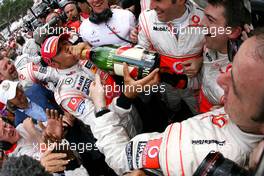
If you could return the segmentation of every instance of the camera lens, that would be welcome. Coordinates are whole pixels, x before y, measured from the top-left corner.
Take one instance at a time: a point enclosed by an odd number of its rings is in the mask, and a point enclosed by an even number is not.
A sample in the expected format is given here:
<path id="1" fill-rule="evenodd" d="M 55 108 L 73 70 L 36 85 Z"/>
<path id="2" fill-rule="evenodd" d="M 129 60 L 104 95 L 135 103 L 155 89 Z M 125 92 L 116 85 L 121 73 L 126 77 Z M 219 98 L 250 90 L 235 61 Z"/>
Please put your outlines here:
<path id="1" fill-rule="evenodd" d="M 220 152 L 217 152 L 211 151 L 202 162 L 196 171 L 193 176 L 249 176 L 249 172 L 245 169 L 239 166 L 239 165 L 232 161 L 224 157 Z"/>

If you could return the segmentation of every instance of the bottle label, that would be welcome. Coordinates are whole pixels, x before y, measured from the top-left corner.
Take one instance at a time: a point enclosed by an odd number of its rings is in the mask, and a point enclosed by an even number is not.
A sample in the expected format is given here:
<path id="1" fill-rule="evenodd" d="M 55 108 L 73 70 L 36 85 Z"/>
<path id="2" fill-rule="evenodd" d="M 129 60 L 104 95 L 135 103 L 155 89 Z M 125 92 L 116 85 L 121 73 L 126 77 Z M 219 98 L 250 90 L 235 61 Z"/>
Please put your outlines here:
<path id="1" fill-rule="evenodd" d="M 118 56 L 126 57 L 134 60 L 142 60 L 144 51 L 144 49 L 137 48 L 125 47 L 119 47 L 121 48 L 117 49 L 116 54 Z"/>
<path id="2" fill-rule="evenodd" d="M 123 64 L 121 63 L 122 64 L 118 63 L 114 63 L 114 72 L 115 74 L 120 76 L 124 76 L 123 71 Z M 133 66 L 129 66 L 128 68 L 129 70 L 130 76 L 136 79 L 137 79 L 138 75 L 138 68 Z"/>

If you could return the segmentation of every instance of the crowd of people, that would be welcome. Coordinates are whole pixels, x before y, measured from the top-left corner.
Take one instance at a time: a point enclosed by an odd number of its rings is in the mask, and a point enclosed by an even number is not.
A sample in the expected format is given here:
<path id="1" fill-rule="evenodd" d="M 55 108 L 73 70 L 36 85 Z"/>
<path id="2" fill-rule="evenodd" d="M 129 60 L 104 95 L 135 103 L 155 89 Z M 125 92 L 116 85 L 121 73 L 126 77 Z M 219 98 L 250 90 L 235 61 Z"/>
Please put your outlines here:
<path id="1" fill-rule="evenodd" d="M 264 79 L 262 75 L 264 68 L 264 28 L 253 29 L 250 0 L 208 0 L 204 8 L 189 0 L 122 0 L 117 2 L 105 0 L 63 0 L 59 2 L 60 9 L 53 9 L 39 20 L 46 28 L 39 28 L 38 32 L 29 31 L 27 35 L 20 33 L 11 38 L 8 44 L 0 50 L 0 158 L 1 168 L 0 175 L 6 176 L 19 175 L 66 175 L 71 176 L 104 175 L 108 176 L 121 175 L 139 176 L 148 175 L 193 175 L 210 152 L 218 152 L 250 173 L 256 172 L 264 147 Z M 109 72 L 94 63 L 82 53 L 106 46 L 111 46 L 123 48 L 138 48 L 157 53 L 158 65 L 153 71 L 143 78 L 133 79 L 131 69 L 132 65 L 125 63 L 114 63 L 114 72 Z M 67 17 L 66 21 L 61 18 L 63 12 Z M 147 93 L 144 92 L 145 88 L 151 89 Z M 56 24 L 51 25 L 55 18 Z M 123 74 L 117 77 L 117 72 Z M 124 89 L 114 89 L 118 86 Z"/>

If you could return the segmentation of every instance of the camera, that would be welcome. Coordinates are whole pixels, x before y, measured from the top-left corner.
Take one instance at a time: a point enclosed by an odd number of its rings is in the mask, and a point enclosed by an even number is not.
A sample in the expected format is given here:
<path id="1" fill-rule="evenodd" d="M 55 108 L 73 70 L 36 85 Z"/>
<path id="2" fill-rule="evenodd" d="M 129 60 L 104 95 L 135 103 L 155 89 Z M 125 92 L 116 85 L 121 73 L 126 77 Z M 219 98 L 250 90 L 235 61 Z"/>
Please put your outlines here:
<path id="1" fill-rule="evenodd" d="M 251 174 L 247 170 L 239 166 L 239 165 L 232 161 L 226 158 L 219 152 L 211 151 L 205 158 L 197 169 L 193 175 L 194 176 L 224 176 L 222 175 L 231 176 L 248 176 Z"/>

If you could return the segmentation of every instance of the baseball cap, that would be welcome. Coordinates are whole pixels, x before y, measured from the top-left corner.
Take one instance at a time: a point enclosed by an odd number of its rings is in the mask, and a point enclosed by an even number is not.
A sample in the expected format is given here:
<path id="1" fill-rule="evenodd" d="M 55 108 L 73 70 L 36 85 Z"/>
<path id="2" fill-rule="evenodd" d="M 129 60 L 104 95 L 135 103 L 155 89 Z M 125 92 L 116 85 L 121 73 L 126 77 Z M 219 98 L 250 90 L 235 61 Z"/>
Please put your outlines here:
<path id="1" fill-rule="evenodd" d="M 51 65 L 51 62 L 52 58 L 56 56 L 57 54 L 59 41 L 62 40 L 66 40 L 71 36 L 67 33 L 64 33 L 58 36 L 54 36 L 47 38 L 44 42 L 41 47 L 41 55 L 45 63 L 48 63 L 46 64 Z"/>
<path id="2" fill-rule="evenodd" d="M 15 82 L 7 80 L 4 80 L 0 85 L 0 102 L 4 104 L 6 104 L 8 100 L 10 100 L 14 98 L 15 98 L 16 94 L 16 90 L 19 83 L 18 81 Z"/>

